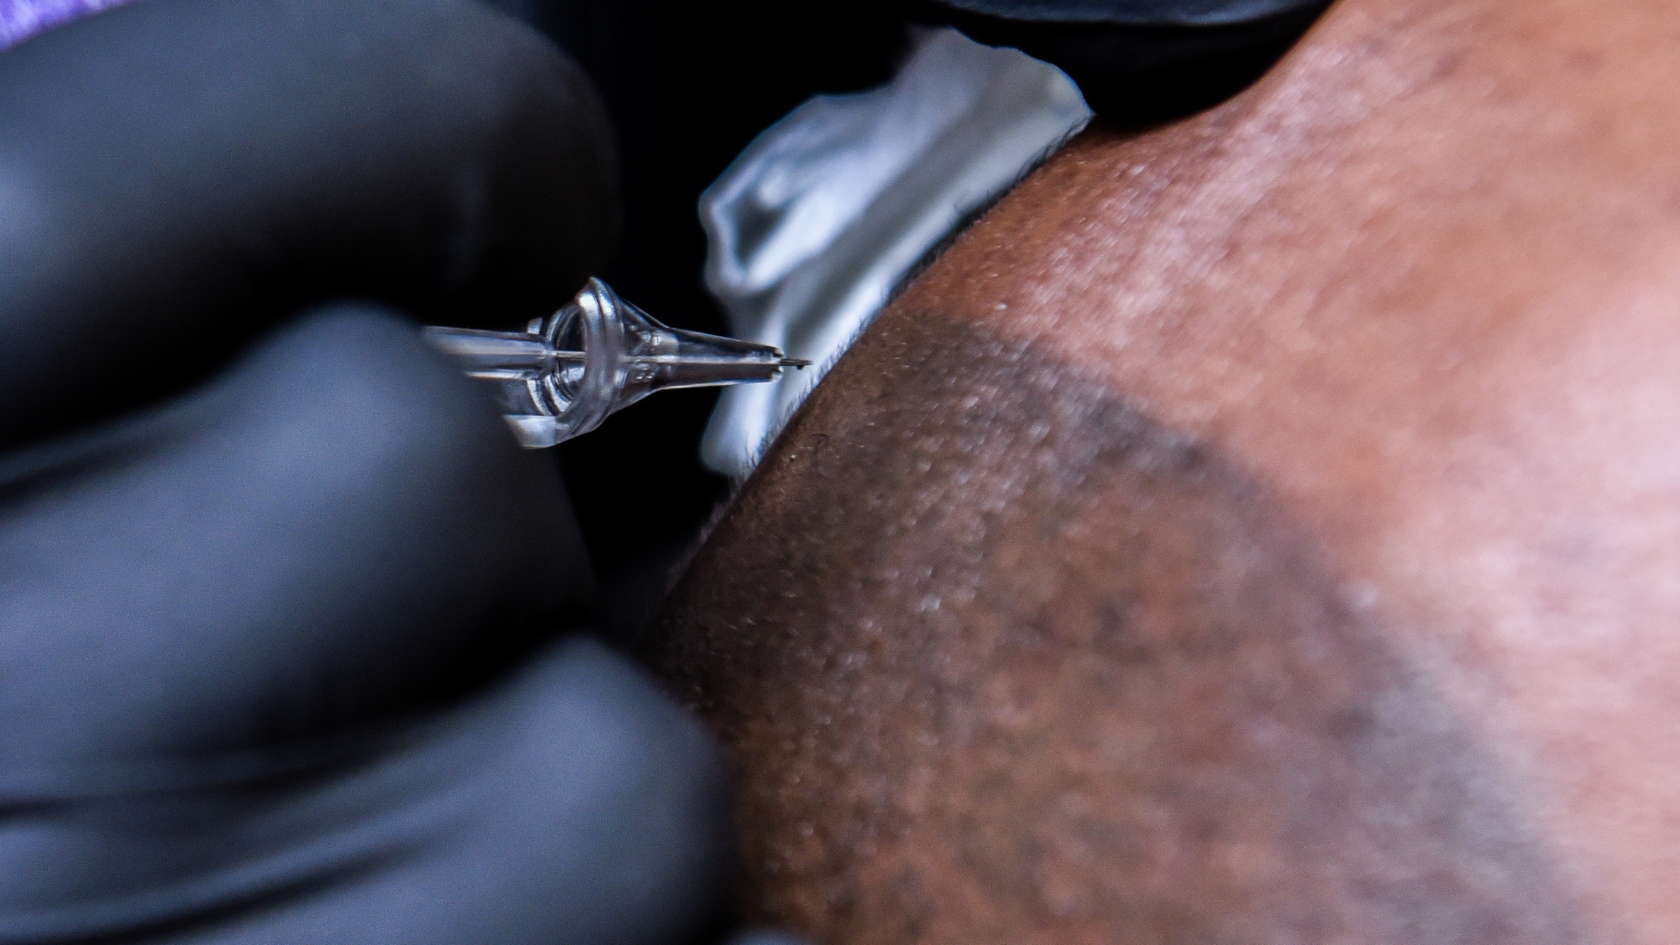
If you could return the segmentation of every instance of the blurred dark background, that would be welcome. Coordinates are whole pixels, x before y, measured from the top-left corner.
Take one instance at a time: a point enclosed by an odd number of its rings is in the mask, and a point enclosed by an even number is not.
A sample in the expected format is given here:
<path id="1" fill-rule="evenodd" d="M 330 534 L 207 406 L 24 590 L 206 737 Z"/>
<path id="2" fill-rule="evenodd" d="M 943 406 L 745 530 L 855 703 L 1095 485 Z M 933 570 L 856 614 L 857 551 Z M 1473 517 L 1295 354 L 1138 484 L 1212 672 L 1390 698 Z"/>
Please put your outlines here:
<path id="1" fill-rule="evenodd" d="M 695 207 L 700 194 L 757 134 L 814 93 L 864 90 L 888 80 L 907 47 L 907 22 L 886 4 L 863 2 L 784 3 L 747 0 L 700 4 L 675 0 L 616 0 L 612 3 L 505 0 L 496 4 L 547 32 L 581 64 L 596 84 L 616 126 L 625 225 L 618 253 L 601 276 L 619 292 L 670 326 L 727 334 L 722 313 L 702 285 L 705 243 Z M 715 390 L 669 392 L 631 406 L 597 431 L 557 449 L 603 586 L 601 622 L 620 638 L 647 618 L 672 568 L 726 493 L 729 484 L 698 462 L 698 440 L 717 396 Z"/>

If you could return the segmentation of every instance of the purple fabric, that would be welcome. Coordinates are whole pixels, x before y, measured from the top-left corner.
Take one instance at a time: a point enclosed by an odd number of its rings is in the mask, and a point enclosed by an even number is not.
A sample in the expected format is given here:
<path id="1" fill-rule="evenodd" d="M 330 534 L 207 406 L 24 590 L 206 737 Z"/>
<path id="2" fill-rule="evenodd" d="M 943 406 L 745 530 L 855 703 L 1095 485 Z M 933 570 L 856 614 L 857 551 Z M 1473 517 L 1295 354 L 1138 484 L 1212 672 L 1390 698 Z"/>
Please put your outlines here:
<path id="1" fill-rule="evenodd" d="M 88 14 L 126 3 L 130 0 L 0 0 L 0 50 L 4 50 L 48 29 Z"/>

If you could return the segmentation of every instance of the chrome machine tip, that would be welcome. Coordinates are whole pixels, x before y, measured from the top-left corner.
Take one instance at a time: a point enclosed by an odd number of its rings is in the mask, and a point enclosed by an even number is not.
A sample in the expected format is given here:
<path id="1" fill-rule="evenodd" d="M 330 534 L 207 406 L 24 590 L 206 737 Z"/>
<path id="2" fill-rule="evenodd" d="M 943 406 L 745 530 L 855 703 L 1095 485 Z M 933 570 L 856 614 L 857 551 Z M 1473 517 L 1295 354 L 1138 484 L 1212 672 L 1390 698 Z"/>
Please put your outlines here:
<path id="1" fill-rule="evenodd" d="M 785 367 L 805 368 L 810 360 L 786 357 L 773 346 L 670 328 L 621 298 L 598 279 L 591 279 L 574 300 L 548 319 L 535 321 L 523 333 L 430 327 L 423 332 L 433 345 L 457 357 L 470 376 L 494 383 L 508 420 L 521 444 L 534 448 L 550 446 L 594 429 L 610 414 L 659 390 L 773 381 Z"/>

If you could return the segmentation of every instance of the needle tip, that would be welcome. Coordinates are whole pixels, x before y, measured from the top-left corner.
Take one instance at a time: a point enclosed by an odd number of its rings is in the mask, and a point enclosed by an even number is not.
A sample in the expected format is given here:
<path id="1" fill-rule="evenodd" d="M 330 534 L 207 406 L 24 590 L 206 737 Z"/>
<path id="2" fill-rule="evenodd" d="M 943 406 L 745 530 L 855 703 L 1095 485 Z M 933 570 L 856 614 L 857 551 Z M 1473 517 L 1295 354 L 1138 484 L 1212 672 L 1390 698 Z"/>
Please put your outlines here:
<path id="1" fill-rule="evenodd" d="M 808 366 L 813 362 L 807 359 L 783 357 L 779 364 L 784 367 L 792 367 L 798 369 L 802 369 Z"/>

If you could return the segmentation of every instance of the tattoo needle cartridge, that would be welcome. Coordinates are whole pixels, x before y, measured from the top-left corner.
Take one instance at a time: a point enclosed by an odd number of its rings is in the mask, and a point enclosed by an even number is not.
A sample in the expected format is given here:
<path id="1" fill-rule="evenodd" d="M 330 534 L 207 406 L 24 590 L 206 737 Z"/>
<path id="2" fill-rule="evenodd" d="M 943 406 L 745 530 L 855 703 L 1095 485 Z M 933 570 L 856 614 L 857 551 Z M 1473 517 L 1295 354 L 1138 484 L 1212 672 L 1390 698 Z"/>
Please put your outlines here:
<path id="1" fill-rule="evenodd" d="M 520 444 L 528 448 L 546 448 L 595 429 L 611 414 L 659 390 L 771 381 L 786 367 L 804 368 L 809 361 L 784 357 L 780 348 L 667 327 L 620 297 L 600 279 L 591 279 L 572 301 L 550 317 L 531 321 L 523 333 L 440 327 L 422 329 L 427 342 L 458 359 L 470 377 L 493 384 L 506 418 Z"/>

